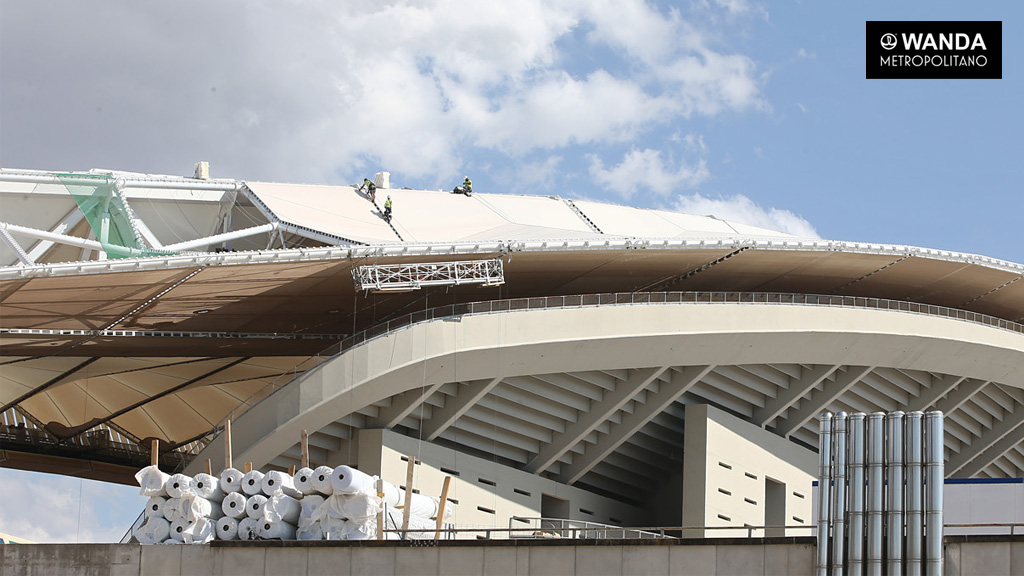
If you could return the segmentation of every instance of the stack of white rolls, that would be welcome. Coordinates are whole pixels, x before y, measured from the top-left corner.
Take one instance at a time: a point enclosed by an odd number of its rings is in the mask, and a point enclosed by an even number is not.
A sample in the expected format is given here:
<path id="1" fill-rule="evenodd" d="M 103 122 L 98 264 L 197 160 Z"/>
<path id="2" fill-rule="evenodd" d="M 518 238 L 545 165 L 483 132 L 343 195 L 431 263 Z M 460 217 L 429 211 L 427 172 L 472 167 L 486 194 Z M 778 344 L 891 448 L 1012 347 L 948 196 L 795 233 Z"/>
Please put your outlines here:
<path id="1" fill-rule="evenodd" d="M 376 537 L 378 514 L 383 511 L 387 529 L 401 529 L 407 496 L 404 490 L 388 482 L 382 482 L 383 497 L 377 494 L 377 478 L 349 466 L 302 468 L 291 475 L 278 471 L 263 472 L 255 470 L 245 473 L 229 467 L 219 475 L 197 474 L 194 478 L 183 474 L 168 475 L 152 465 L 136 473 L 142 495 L 148 498 L 145 509 L 146 521 L 132 533 L 142 544 L 163 542 L 200 543 L 212 540 L 285 539 L 315 540 L 330 539 L 362 540 Z M 440 500 L 436 498 L 413 493 L 409 499 L 410 524 L 408 533 L 388 532 L 387 538 L 434 538 Z M 445 521 L 452 521 L 451 506 L 446 508 Z"/>

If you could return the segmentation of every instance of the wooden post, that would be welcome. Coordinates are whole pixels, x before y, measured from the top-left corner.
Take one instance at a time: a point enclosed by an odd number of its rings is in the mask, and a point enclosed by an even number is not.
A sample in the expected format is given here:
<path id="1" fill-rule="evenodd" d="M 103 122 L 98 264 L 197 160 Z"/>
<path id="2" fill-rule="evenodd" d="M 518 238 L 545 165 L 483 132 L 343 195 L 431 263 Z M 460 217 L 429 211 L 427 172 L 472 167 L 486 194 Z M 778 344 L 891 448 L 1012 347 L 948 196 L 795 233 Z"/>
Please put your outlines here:
<path id="1" fill-rule="evenodd" d="M 304 429 L 301 435 L 301 467 L 305 468 L 309 467 L 308 433 L 306 429 Z"/>
<path id="2" fill-rule="evenodd" d="M 208 475 L 212 475 L 212 462 L 210 459 L 206 459 L 204 466 L 205 468 L 205 473 Z"/>
<path id="3" fill-rule="evenodd" d="M 377 515 L 377 527 L 376 532 L 377 540 L 383 540 L 385 516 L 383 505 Z M 378 477 L 377 484 L 376 483 L 377 494 L 379 498 L 383 499 L 384 495 L 383 479 Z"/>
<path id="4" fill-rule="evenodd" d="M 244 472 L 247 474 L 252 471 L 253 466 L 251 462 L 246 462 L 244 469 Z"/>
<path id="5" fill-rule="evenodd" d="M 441 530 L 443 526 L 451 477 L 446 475 L 443 485 L 436 522 L 436 527 L 437 531 L 435 535 L 435 541 L 439 540 L 441 535 Z"/>
<path id="6" fill-rule="evenodd" d="M 294 476 L 296 472 L 296 467 L 294 464 L 289 466 L 288 473 L 289 476 Z"/>
<path id="7" fill-rule="evenodd" d="M 225 469 L 232 468 L 233 464 L 232 459 L 231 423 L 230 419 L 225 421 L 224 431 L 225 441 Z"/>
<path id="8" fill-rule="evenodd" d="M 413 482 L 415 458 L 409 455 L 408 462 L 405 495 L 403 511 L 402 538 L 405 539 L 409 527 L 411 511 L 411 501 L 413 494 Z"/>
<path id="9" fill-rule="evenodd" d="M 154 438 L 151 442 L 151 466 L 159 466 L 159 440 Z"/>

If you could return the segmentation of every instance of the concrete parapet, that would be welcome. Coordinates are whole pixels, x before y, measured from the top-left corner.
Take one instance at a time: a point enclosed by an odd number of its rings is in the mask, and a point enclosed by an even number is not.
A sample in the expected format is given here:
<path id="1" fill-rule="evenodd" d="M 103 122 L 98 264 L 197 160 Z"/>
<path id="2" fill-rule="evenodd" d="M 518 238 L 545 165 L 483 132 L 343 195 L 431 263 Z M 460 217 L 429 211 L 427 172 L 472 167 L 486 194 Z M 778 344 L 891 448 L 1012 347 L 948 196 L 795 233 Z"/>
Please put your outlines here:
<path id="1" fill-rule="evenodd" d="M 207 545 L 34 544 L 1 546 L 0 576 L 67 575 L 216 575 L 243 574 L 251 576 L 280 574 L 313 575 L 383 574 L 390 575 L 512 574 L 521 575 L 555 574 L 684 576 L 693 575 L 753 575 L 786 574 L 798 576 L 814 574 L 814 539 L 808 537 L 791 538 L 671 540 L 534 540 L 377 542 L 373 541 L 340 542 L 332 541 L 302 542 L 289 541 L 217 542 Z M 1024 574 L 1024 536 L 997 536 L 982 538 L 954 537 L 947 539 L 945 573 L 949 576 Z"/>

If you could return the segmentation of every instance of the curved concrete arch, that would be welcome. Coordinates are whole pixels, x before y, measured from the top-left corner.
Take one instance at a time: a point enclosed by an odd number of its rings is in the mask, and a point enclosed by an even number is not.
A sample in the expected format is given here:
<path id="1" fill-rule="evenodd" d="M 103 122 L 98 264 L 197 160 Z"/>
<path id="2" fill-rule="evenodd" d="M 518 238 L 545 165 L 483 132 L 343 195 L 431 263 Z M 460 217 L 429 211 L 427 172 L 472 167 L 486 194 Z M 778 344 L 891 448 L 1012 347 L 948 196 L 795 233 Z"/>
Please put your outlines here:
<path id="1" fill-rule="evenodd" d="M 445 383 L 572 371 L 776 363 L 817 364 L 886 367 L 955 375 L 1024 389 L 1024 334 L 955 319 L 889 310 L 780 304 L 730 303 L 661 303 L 505 311 L 437 319 L 402 328 L 343 352 L 256 405 L 232 424 L 235 459 L 262 466 L 294 444 L 303 429 L 316 430 L 360 409 L 401 393 Z M 223 460 L 223 444 L 214 440 L 193 463 Z"/>

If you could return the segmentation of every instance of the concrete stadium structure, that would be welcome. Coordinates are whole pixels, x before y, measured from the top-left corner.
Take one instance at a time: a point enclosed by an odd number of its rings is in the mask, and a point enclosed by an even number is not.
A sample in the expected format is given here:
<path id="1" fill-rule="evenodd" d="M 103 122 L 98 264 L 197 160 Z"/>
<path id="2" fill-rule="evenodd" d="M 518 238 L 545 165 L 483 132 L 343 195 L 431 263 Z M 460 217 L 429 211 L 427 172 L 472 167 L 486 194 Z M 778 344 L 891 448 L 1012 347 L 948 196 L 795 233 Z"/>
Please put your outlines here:
<path id="1" fill-rule="evenodd" d="M 309 430 L 312 464 L 352 464 L 400 483 L 409 455 L 422 463 L 416 487 L 437 494 L 442 476 L 456 477 L 457 525 L 502 528 L 539 516 L 624 526 L 682 526 L 715 529 L 705 535 L 799 535 L 812 525 L 810 483 L 815 471 L 816 416 L 823 411 L 941 410 L 946 414 L 945 455 L 948 478 L 1012 478 L 1024 474 L 1024 265 L 979 256 L 913 247 L 799 238 L 716 218 L 550 197 L 394 189 L 382 178 L 375 203 L 349 186 L 316 186 L 160 176 L 97 170 L 82 174 L 0 170 L 0 328 L 4 465 L 131 483 L 150 439 L 161 439 L 163 465 L 197 471 L 207 458 L 223 464 L 223 444 L 215 439 L 225 419 L 231 418 L 235 460 L 278 470 L 298 463 L 300 431 Z M 499 261 L 501 279 L 427 281 L 440 267 Z M 361 270 L 403 266 L 405 283 L 356 286 Z M 386 194 L 393 198 L 396 214 L 389 225 L 378 210 Z"/>

